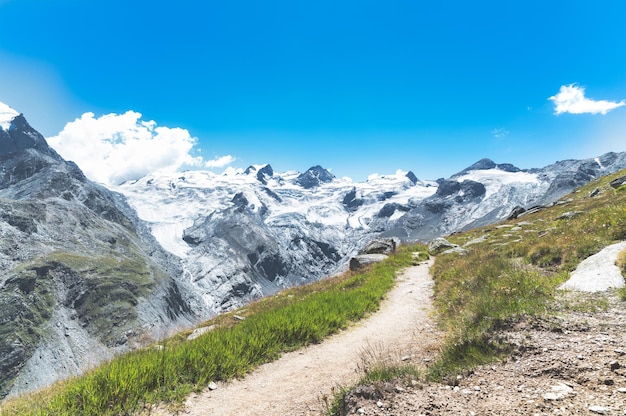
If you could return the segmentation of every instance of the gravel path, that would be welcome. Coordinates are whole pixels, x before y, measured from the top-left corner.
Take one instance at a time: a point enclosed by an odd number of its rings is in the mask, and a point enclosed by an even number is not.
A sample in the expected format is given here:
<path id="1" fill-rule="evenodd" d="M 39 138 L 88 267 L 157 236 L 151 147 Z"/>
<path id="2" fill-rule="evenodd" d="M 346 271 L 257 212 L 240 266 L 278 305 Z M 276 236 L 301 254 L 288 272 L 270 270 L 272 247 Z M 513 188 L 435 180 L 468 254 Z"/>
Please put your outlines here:
<path id="1" fill-rule="evenodd" d="M 560 292 L 557 296 L 554 313 L 541 317 L 523 319 L 512 327 L 498 333 L 499 337 L 515 349 L 515 353 L 509 359 L 475 368 L 449 380 L 446 384 L 428 383 L 384 392 L 383 397 L 370 398 L 353 391 L 348 398 L 347 414 L 359 414 L 367 416 L 388 416 L 507 415 L 533 415 L 542 416 L 565 415 L 626 415 L 626 310 L 624 303 L 610 287 L 621 287 L 625 276 L 614 274 L 617 255 L 626 247 L 626 242 L 608 247 L 582 262 L 563 287 L 571 290 Z"/>
<path id="2" fill-rule="evenodd" d="M 218 384 L 215 390 L 207 390 L 201 394 L 192 396 L 185 402 L 186 408 L 181 414 L 200 415 L 318 415 L 327 409 L 325 399 L 331 402 L 334 389 L 355 383 L 360 377 L 369 360 L 413 360 L 417 362 L 435 357 L 438 335 L 430 317 L 433 283 L 428 271 L 433 260 L 405 270 L 398 278 L 396 287 L 390 292 L 377 313 L 346 330 L 320 343 L 295 352 L 284 354 L 279 360 L 262 366 L 242 380 Z"/>

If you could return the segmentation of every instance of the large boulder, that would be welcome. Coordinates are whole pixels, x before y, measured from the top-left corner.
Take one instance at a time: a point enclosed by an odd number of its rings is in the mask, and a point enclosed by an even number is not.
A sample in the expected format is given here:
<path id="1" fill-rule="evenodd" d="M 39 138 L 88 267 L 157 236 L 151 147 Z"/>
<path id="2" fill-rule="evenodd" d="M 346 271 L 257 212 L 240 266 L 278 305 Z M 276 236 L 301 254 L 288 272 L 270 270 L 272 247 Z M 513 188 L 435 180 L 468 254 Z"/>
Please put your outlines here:
<path id="1" fill-rule="evenodd" d="M 399 240 L 394 238 L 378 238 L 369 242 L 359 253 L 360 255 L 367 254 L 385 254 L 394 253 L 398 244 L 399 244 Z"/>
<path id="2" fill-rule="evenodd" d="M 626 185 L 626 176 L 622 176 L 610 182 L 610 186 L 616 189 L 624 185 Z"/>
<path id="3" fill-rule="evenodd" d="M 436 255 L 448 250 L 458 248 L 459 246 L 450 242 L 444 238 L 440 237 L 433 240 L 428 245 L 430 255 Z"/>
<path id="4" fill-rule="evenodd" d="M 360 269 L 368 265 L 375 263 L 381 262 L 388 258 L 388 256 L 384 254 L 362 254 L 351 258 L 349 268 L 353 271 Z"/>

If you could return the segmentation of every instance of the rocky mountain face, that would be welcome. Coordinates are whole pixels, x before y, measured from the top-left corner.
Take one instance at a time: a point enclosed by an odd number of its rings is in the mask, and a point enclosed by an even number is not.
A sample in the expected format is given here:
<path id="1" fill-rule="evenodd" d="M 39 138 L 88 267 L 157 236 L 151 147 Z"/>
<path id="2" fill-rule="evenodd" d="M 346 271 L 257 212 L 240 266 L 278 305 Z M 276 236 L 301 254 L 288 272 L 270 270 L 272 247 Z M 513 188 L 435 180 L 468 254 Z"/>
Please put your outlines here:
<path id="1" fill-rule="evenodd" d="M 514 212 L 520 213 L 535 206 L 550 204 L 580 186 L 594 179 L 617 171 L 626 167 L 626 153 L 608 153 L 597 158 L 581 160 L 564 160 L 542 168 L 523 170 L 509 164 L 496 164 L 488 159 L 484 159 L 445 180 L 439 179 L 437 192 L 421 201 L 393 225 L 384 235 L 398 237 L 404 240 L 425 241 L 460 230 L 485 225 L 505 219 Z"/>
<path id="2" fill-rule="evenodd" d="M 64 161 L 28 123 L 22 115 L 5 110 L 0 119 L 0 398 L 8 394 L 37 388 L 87 368 L 119 351 L 127 350 L 140 343 L 140 337 L 154 337 L 172 325 L 189 325 L 202 310 L 187 282 L 181 279 L 182 273 L 178 259 L 162 249 L 122 196 L 89 181 L 75 164 Z"/>
<path id="3" fill-rule="evenodd" d="M 151 175 L 115 189 L 124 193 L 141 218 L 146 221 L 157 239 L 167 250 L 181 257 L 186 274 L 202 296 L 208 309 L 217 313 L 289 286 L 298 285 L 332 275 L 346 268 L 351 256 L 380 231 L 384 230 L 418 201 L 436 192 L 436 182 L 420 182 L 413 173 L 398 172 L 394 175 L 375 177 L 364 183 L 355 183 L 346 179 L 338 179 L 323 167 L 315 166 L 303 173 L 296 172 L 276 173 L 269 165 L 253 166 L 239 173 L 219 175 L 208 172 L 191 171 L 173 175 Z"/>
<path id="4" fill-rule="evenodd" d="M 203 298 L 208 309 L 217 313 L 288 286 L 297 285 L 345 270 L 350 259 L 371 240 L 380 236 L 413 241 L 427 241 L 462 229 L 494 222 L 507 218 L 517 207 L 517 212 L 537 205 L 548 204 L 590 180 L 626 167 L 626 154 L 610 153 L 594 159 L 561 161 L 541 169 L 523 170 L 509 164 L 497 164 L 488 159 L 484 159 L 452 176 L 435 182 L 421 181 L 411 172 L 398 172 L 394 175 L 374 176 L 362 183 L 336 177 L 319 165 L 302 172 L 275 173 L 270 165 L 251 166 L 242 172 L 219 175 L 208 172 L 191 171 L 174 175 L 151 175 L 115 189 L 125 195 L 163 247 L 180 257 L 187 275 Z"/>

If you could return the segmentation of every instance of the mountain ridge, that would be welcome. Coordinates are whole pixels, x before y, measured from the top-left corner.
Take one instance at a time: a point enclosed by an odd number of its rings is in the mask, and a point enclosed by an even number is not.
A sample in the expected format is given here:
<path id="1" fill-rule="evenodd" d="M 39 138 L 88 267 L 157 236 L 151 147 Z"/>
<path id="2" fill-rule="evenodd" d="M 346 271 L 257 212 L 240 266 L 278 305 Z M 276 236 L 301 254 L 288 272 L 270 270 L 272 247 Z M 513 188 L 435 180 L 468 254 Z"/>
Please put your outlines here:
<path id="1" fill-rule="evenodd" d="M 274 171 L 269 164 L 251 166 L 242 172 L 219 175 L 204 171 L 151 175 L 116 188 L 149 224 L 155 236 L 165 248 L 180 256 L 192 282 L 197 285 L 209 308 L 218 313 L 279 289 L 337 273 L 347 267 L 348 260 L 362 249 L 368 241 L 378 237 L 392 237 L 407 241 L 425 241 L 460 230 L 505 219 L 517 208 L 551 203 L 566 193 L 596 177 L 626 167 L 626 153 L 609 153 L 592 159 L 561 161 L 543 168 L 521 169 L 507 163 L 498 164 L 489 159 L 483 159 L 447 179 L 421 181 L 411 172 L 398 171 L 395 175 L 374 175 L 363 183 L 335 177 L 319 164 L 302 173 L 294 171 L 282 173 Z M 157 213 L 154 206 L 162 207 Z"/>

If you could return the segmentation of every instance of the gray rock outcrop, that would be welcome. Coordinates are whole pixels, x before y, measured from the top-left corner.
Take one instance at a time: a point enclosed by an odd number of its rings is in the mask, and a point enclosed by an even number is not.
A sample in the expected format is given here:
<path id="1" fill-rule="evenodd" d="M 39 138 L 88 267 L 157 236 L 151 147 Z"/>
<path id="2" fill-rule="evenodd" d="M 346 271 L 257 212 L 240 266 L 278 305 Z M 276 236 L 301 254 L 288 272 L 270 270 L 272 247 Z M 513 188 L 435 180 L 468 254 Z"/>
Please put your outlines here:
<path id="1" fill-rule="evenodd" d="M 437 255 L 448 250 L 459 248 L 459 246 L 450 242 L 444 238 L 440 237 L 433 240 L 428 244 L 429 253 L 432 255 Z"/>
<path id="2" fill-rule="evenodd" d="M 389 257 L 384 254 L 362 254 L 351 258 L 349 265 L 350 270 L 355 271 L 372 264 L 384 261 Z"/>
<path id="3" fill-rule="evenodd" d="M 394 238 L 378 238 L 371 241 L 361 250 L 360 250 L 359 254 L 387 254 L 394 253 L 399 245 L 401 240 Z"/>
<path id="4" fill-rule="evenodd" d="M 75 164 L 64 161 L 20 115 L 13 120 L 8 130 L 0 129 L 0 317 L 0 397 L 41 387 L 57 379 L 75 374 L 117 352 L 132 349 L 141 336 L 156 337 L 170 326 L 189 324 L 196 319 L 194 300 L 177 261 L 160 247 L 145 225 L 138 219 L 123 197 L 87 180 Z"/>
<path id="5" fill-rule="evenodd" d="M 626 176 L 622 176 L 610 182 L 610 186 L 616 189 L 622 186 L 626 185 Z"/>

